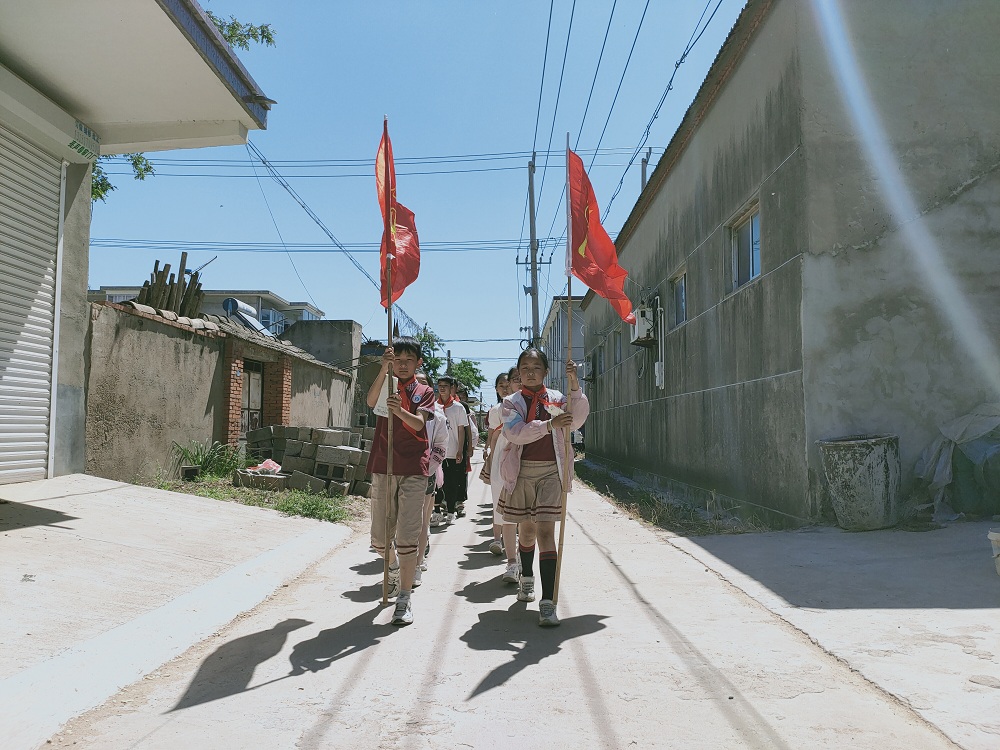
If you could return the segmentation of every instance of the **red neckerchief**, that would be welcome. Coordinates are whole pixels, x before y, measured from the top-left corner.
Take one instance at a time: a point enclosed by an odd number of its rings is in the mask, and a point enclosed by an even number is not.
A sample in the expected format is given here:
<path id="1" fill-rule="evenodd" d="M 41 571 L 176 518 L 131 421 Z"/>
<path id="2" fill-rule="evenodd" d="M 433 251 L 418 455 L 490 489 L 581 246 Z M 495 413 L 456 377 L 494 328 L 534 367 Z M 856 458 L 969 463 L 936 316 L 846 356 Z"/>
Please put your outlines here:
<path id="1" fill-rule="evenodd" d="M 454 396 L 449 396 L 449 400 L 446 402 L 441 400 L 439 395 L 436 401 L 443 406 L 442 407 L 446 409 L 454 403 L 456 402 Z"/>
<path id="2" fill-rule="evenodd" d="M 558 405 L 553 402 L 546 400 L 547 391 L 544 387 L 540 390 L 535 392 L 523 387 L 520 392 L 523 398 L 527 401 L 530 399 L 530 405 L 527 412 L 528 421 L 535 421 L 538 417 L 537 409 L 538 405 L 546 406 Z"/>
<path id="3" fill-rule="evenodd" d="M 417 384 L 414 377 L 412 375 L 408 380 L 404 381 L 397 379 L 397 387 L 404 410 L 412 412 L 412 405 L 411 394 Z M 427 442 L 426 431 L 422 438 L 416 430 L 403 420 L 399 419 L 405 429 L 406 429 L 415 437 L 423 442 Z"/>

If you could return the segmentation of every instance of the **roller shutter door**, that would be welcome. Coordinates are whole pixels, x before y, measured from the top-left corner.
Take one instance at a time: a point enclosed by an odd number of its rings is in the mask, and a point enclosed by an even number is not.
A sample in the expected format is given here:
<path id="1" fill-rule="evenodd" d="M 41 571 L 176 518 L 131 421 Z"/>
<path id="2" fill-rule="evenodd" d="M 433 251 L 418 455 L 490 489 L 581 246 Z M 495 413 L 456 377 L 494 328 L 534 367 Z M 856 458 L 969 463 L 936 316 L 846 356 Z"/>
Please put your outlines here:
<path id="1" fill-rule="evenodd" d="M 47 474 L 55 308 L 55 275 L 59 226 L 61 162 L 23 138 L 0 126 L 0 484 L 45 478 Z"/>

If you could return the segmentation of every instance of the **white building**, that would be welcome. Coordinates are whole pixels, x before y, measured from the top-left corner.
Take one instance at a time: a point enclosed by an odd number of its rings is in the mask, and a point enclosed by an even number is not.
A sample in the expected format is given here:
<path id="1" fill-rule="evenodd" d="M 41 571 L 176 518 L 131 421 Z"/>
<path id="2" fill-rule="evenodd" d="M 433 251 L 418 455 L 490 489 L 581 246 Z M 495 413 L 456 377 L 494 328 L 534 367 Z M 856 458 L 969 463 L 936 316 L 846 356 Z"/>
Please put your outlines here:
<path id="1" fill-rule="evenodd" d="M 63 0 L 35 0 L 0 5 L 0 266 L 0 483 L 25 481 L 85 470 L 85 394 L 84 345 L 89 317 L 86 297 L 91 209 L 91 163 L 99 155 L 245 143 L 248 130 L 266 128 L 267 100 L 204 12 L 193 0 L 92 0 L 86 3 L 68 3 Z"/>

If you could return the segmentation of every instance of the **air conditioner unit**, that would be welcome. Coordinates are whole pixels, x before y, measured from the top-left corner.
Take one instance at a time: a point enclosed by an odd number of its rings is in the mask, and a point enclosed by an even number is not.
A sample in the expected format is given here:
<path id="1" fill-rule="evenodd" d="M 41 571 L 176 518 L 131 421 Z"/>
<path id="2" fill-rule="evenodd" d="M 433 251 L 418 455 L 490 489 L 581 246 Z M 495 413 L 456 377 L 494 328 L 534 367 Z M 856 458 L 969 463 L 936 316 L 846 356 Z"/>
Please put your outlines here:
<path id="1" fill-rule="evenodd" d="M 656 345 L 656 328 L 653 310 L 646 306 L 640 305 L 634 312 L 636 319 L 636 323 L 631 326 L 630 344 L 647 347 Z"/>

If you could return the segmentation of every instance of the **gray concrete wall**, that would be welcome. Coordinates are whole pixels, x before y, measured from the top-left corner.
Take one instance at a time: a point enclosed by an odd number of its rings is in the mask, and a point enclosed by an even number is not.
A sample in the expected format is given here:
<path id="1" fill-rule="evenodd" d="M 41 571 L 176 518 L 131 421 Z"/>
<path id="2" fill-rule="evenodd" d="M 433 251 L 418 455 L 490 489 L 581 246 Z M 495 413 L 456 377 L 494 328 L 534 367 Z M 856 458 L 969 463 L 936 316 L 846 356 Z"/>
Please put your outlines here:
<path id="1" fill-rule="evenodd" d="M 808 234 L 803 193 L 807 168 L 800 147 L 802 135 L 799 61 L 796 41 L 800 4 L 778 1 L 707 109 L 685 149 L 619 249 L 621 262 L 636 283 L 625 286 L 634 303 L 659 293 L 665 306 L 669 298 L 669 279 L 682 270 L 687 270 L 687 322 L 665 335 L 665 389 L 654 386 L 655 350 L 625 345 L 623 362 L 616 366 L 610 348 L 605 355 L 606 371 L 586 386 L 594 408 L 587 427 L 587 455 L 666 487 L 686 486 L 689 497 L 727 497 L 729 507 L 791 525 L 813 520 L 819 511 L 808 500 L 801 364 L 801 258 Z M 760 201 L 762 275 L 733 292 L 732 224 L 753 201 Z M 623 326 L 604 299 L 595 298 L 587 308 L 587 352 L 611 343 Z"/>
<path id="2" fill-rule="evenodd" d="M 300 360 L 292 359 L 292 385 L 290 415 L 290 424 L 294 426 L 327 427 L 352 426 L 354 391 L 354 378 L 323 366 Z"/>
<path id="3" fill-rule="evenodd" d="M 121 481 L 155 477 L 159 470 L 169 470 L 172 464 L 171 445 L 174 440 L 184 445 L 193 440 L 204 442 L 216 439 L 223 429 L 222 337 L 192 331 L 96 304 L 91 306 L 89 345 L 89 367 L 86 430 L 86 472 Z"/>
<path id="4" fill-rule="evenodd" d="M 859 142 L 867 135 L 856 132 L 843 104 L 812 15 L 804 12 L 801 32 L 803 53 L 804 125 L 808 167 L 809 250 L 804 261 L 804 375 L 810 483 L 815 495 L 823 489 L 816 439 L 858 433 L 898 433 L 906 494 L 917 454 L 936 436 L 938 424 L 963 414 L 980 402 L 1000 400 L 994 371 L 986 373 L 975 365 L 968 331 L 978 324 L 995 347 L 1000 323 L 1000 274 L 1000 102 L 996 95 L 1000 64 L 996 51 L 996 29 L 1000 27 L 1000 5 L 993 0 L 941 3 L 930 0 L 897 0 L 873 3 L 856 0 L 842 4 L 863 75 L 917 211 L 912 215 L 897 215 L 882 191 L 889 180 L 875 175 Z M 928 274 L 921 261 L 920 246 L 939 254 L 941 269 Z M 937 288 L 947 273 L 953 278 L 961 293 L 942 299 Z M 959 311 L 956 296 L 969 305 L 970 318 L 957 326 L 947 313 Z"/>
<path id="5" fill-rule="evenodd" d="M 317 321 L 298 321 L 291 326 L 279 337 L 308 352 L 321 361 L 346 369 L 355 364 L 359 356 L 362 338 L 362 326 L 353 320 L 321 320 Z"/>
<path id="6" fill-rule="evenodd" d="M 83 472 L 86 464 L 86 390 L 86 346 L 90 307 L 86 299 L 89 264 L 89 246 L 92 203 L 91 196 L 91 165 L 71 164 L 67 168 L 65 195 L 63 253 L 62 257 L 60 311 L 58 340 L 59 354 L 56 391 L 53 472 L 57 475 Z"/>

